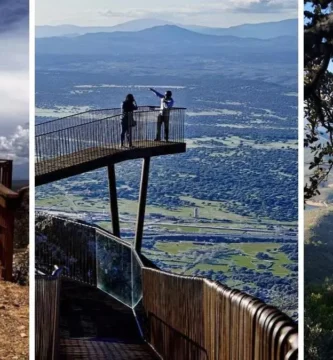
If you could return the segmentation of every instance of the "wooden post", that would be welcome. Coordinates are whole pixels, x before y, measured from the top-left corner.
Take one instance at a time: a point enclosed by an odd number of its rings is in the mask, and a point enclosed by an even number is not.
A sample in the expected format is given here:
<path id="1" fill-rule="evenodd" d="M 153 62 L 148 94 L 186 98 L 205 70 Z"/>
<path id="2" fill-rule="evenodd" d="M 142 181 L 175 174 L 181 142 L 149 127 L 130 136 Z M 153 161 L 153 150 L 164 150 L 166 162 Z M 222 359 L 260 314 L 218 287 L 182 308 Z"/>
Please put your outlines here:
<path id="1" fill-rule="evenodd" d="M 12 210 L 8 209 L 4 215 L 5 224 L 5 228 L 3 228 L 3 248 L 4 252 L 3 277 L 5 281 L 12 281 L 13 259 L 13 253 L 14 245 L 13 247 L 14 237 L 14 215 Z"/>
<path id="2" fill-rule="evenodd" d="M 143 159 L 140 190 L 139 201 L 139 205 L 138 209 L 136 229 L 135 242 L 135 249 L 139 254 L 141 251 L 143 234 L 144 222 L 146 202 L 148 185 L 148 181 L 150 161 L 150 157 L 148 157 Z"/>
<path id="3" fill-rule="evenodd" d="M 120 231 L 119 218 L 118 207 L 117 196 L 116 181 L 115 170 L 115 166 L 116 165 L 112 164 L 108 166 L 109 190 L 110 198 L 110 207 L 112 223 L 113 233 L 116 237 L 120 238 Z"/>

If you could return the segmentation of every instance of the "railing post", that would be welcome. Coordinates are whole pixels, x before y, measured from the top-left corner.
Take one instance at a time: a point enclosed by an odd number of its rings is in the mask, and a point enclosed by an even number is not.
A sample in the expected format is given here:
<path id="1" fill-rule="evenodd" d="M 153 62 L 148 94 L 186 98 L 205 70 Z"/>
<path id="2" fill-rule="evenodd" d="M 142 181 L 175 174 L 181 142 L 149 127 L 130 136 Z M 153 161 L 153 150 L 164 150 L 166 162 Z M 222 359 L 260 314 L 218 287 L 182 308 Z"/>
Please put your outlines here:
<path id="1" fill-rule="evenodd" d="M 143 232 L 144 222 L 146 202 L 148 185 L 148 181 L 150 161 L 150 157 L 148 157 L 143 159 L 140 190 L 139 201 L 139 205 L 138 209 L 136 229 L 135 242 L 135 249 L 139 254 L 141 251 Z"/>
<path id="2" fill-rule="evenodd" d="M 3 265 L 4 269 L 3 273 L 3 277 L 5 281 L 11 281 L 12 279 L 13 262 L 14 236 L 14 215 L 12 209 L 7 209 L 2 214 L 5 225 L 3 229 L 3 242 L 4 258 L 3 256 L 4 263 Z"/>
<path id="3" fill-rule="evenodd" d="M 113 233 L 116 237 L 120 238 L 119 212 L 118 214 L 117 190 L 116 187 L 115 164 L 110 164 L 112 165 L 108 165 L 109 190 L 110 200 L 110 207 L 112 222 Z"/>

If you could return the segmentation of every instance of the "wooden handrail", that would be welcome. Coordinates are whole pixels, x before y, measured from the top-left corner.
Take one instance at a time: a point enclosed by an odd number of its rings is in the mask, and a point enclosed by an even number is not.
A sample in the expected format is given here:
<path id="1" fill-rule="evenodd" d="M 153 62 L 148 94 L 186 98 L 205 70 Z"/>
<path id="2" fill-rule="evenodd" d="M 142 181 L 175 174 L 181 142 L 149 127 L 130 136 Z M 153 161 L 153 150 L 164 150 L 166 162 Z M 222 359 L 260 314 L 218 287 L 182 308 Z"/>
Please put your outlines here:
<path id="1" fill-rule="evenodd" d="M 16 192 L 8 188 L 2 184 L 0 184 L 0 196 L 1 196 L 8 199 L 13 199 L 18 198 L 19 194 Z"/>

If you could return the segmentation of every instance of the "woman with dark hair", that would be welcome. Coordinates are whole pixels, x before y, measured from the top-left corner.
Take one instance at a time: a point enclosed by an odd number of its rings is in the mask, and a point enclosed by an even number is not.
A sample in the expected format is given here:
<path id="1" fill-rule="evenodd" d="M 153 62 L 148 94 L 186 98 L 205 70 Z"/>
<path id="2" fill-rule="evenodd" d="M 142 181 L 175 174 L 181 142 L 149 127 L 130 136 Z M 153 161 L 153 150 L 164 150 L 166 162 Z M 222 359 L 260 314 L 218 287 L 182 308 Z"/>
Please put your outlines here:
<path id="1" fill-rule="evenodd" d="M 132 94 L 128 94 L 125 100 L 122 104 L 122 118 L 121 123 L 122 127 L 121 138 L 121 145 L 123 148 L 124 144 L 125 134 L 127 134 L 127 138 L 129 143 L 129 146 L 132 147 L 132 133 L 131 128 L 136 124 L 133 118 L 133 111 L 137 110 L 138 108 L 134 97 Z"/>

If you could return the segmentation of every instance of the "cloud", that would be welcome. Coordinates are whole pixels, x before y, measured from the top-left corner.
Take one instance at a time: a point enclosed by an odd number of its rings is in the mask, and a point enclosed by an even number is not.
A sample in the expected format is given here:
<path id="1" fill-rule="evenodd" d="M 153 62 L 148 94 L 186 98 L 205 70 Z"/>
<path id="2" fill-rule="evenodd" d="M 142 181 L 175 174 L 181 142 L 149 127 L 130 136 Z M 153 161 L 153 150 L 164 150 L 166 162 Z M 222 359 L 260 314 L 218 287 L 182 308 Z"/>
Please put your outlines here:
<path id="1" fill-rule="evenodd" d="M 0 136 L 0 158 L 12 159 L 16 165 L 22 164 L 28 162 L 29 158 L 29 130 L 27 124 L 25 127 L 20 125 L 21 126 L 17 126 L 15 133 L 13 135 L 5 137 L 6 136 Z"/>
<path id="2" fill-rule="evenodd" d="M 29 109 L 29 90 L 28 83 L 29 77 L 27 71 L 10 71 L 6 72 L 0 72 L 0 82 L 2 85 L 0 88 L 0 100 L 1 98 L 0 114 L 1 118 L 0 122 L 1 126 L 5 120 L 9 118 L 12 119 L 17 118 L 18 124 L 22 124 L 22 118 L 24 118 L 23 122 L 27 121 Z"/>
<path id="3" fill-rule="evenodd" d="M 29 15 L 29 0 L 1 0 L 0 5 L 0 32 L 10 31 L 15 26 L 22 22 L 26 23 L 28 19 Z"/>
<path id="4" fill-rule="evenodd" d="M 28 0 L 0 0 L 0 46 L 2 55 L 0 58 L 0 98 L 1 102 L 0 107 L 0 157 L 7 158 L 11 158 L 19 163 L 28 161 L 28 131 L 27 126 L 22 126 L 29 121 L 29 71 L 28 18 Z"/>
<path id="5" fill-rule="evenodd" d="M 99 14 L 105 17 L 122 18 L 130 18 L 134 19 L 143 18 L 172 18 L 177 19 L 186 17 L 191 18 L 206 16 L 224 15 L 228 13 L 236 13 L 240 14 L 253 13 L 261 14 L 262 13 L 280 13 L 293 14 L 297 17 L 297 0 L 226 0 L 228 1 L 206 3 L 199 5 L 194 5 L 182 7 L 170 7 L 152 9 L 138 8 L 124 9 L 124 11 L 100 10 Z"/>
<path id="6" fill-rule="evenodd" d="M 233 12 L 242 13 L 251 13 L 255 14 L 268 13 L 277 13 L 275 12 L 286 13 L 291 12 L 297 14 L 298 5 L 297 1 L 277 0 L 260 0 L 256 1 L 254 0 L 252 1 L 246 1 L 245 4 L 237 4 L 234 9 L 230 10 Z"/>

